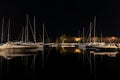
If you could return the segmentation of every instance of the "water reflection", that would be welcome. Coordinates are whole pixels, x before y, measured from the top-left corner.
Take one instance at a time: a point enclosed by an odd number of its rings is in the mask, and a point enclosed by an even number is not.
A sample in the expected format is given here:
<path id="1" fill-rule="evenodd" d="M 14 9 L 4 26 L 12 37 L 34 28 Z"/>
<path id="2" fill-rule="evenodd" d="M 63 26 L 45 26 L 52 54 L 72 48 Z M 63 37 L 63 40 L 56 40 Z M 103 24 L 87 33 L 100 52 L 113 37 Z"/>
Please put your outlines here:
<path id="1" fill-rule="evenodd" d="M 100 56 L 98 55 L 105 56 L 106 55 L 110 57 L 117 57 L 118 52 L 90 52 L 97 56 L 97 55 Z"/>
<path id="2" fill-rule="evenodd" d="M 18 78 L 22 80 L 35 80 L 36 69 L 36 58 L 38 62 L 39 61 L 41 62 L 37 63 L 38 66 L 39 64 L 39 67 L 43 65 L 41 65 L 42 63 L 41 54 L 44 50 L 42 49 L 44 48 L 40 49 L 39 48 L 38 52 L 31 52 L 17 51 L 13 52 L 15 51 L 5 50 L 1 50 L 0 53 L 0 80 L 16 79 L 18 79 Z"/>
<path id="3" fill-rule="evenodd" d="M 114 67 L 117 69 L 120 69 L 115 67 L 117 66 L 118 66 L 119 62 L 120 59 L 118 55 L 120 53 L 116 52 L 95 52 L 83 51 L 77 48 L 73 47 L 58 47 L 56 48 L 43 48 L 43 49 L 36 53 L 13 53 L 15 54 L 8 52 L 10 53 L 4 52 L 6 51 L 1 51 L 0 54 L 1 63 L 0 64 L 0 80 L 12 79 L 15 76 L 19 77 L 22 80 L 34 80 L 43 79 L 40 77 L 51 75 L 51 77 L 55 77 L 53 76 L 56 75 L 59 77 L 61 77 L 69 75 L 68 77 L 72 77 L 82 79 L 80 78 L 85 79 L 88 77 L 92 80 L 96 80 L 99 78 L 102 80 L 103 76 L 104 76 L 103 74 L 110 74 L 107 72 L 109 69 L 117 71 L 116 70 L 112 68 Z M 100 74 L 99 76 L 100 72 L 104 72 L 101 75 Z M 62 74 L 64 76 L 58 75 L 62 73 Z M 5 56 L 4 58 L 2 57 Z M 40 75 L 41 74 L 43 75 Z"/>
<path id="4" fill-rule="evenodd" d="M 40 48 L 40 49 L 31 50 L 27 51 L 23 51 L 18 49 L 19 50 L 14 49 L 10 49 L 0 50 L 0 56 L 4 57 L 6 59 L 10 59 L 14 57 L 19 57 L 28 56 L 32 56 L 36 54 L 38 50 L 39 52 L 44 50 L 42 49 L 44 48 Z"/>
<path id="5" fill-rule="evenodd" d="M 117 52 L 102 52 L 88 51 L 84 51 L 81 49 L 74 47 L 56 47 L 56 50 L 60 51 L 61 54 L 74 53 L 92 53 L 97 56 L 98 55 L 99 57 L 99 55 L 103 56 L 106 55 L 110 57 L 117 57 L 115 56 L 119 53 Z"/>
<path id="6" fill-rule="evenodd" d="M 60 51 L 61 54 L 68 53 L 82 53 L 84 51 L 75 47 L 56 47 L 56 50 Z"/>
<path id="7" fill-rule="evenodd" d="M 17 57 L 30 56 L 35 55 L 35 53 L 25 54 L 27 53 L 19 53 L 21 54 L 13 53 L 6 53 L 5 51 L 1 51 L 0 54 L 0 56 L 4 57 L 5 59 L 9 59 L 7 60 L 14 58 L 12 57 Z"/>
<path id="8" fill-rule="evenodd" d="M 56 48 L 58 52 L 59 50 L 60 52 L 58 53 L 62 54 L 59 56 L 61 56 L 60 60 L 63 60 L 63 63 L 67 65 L 64 65 L 64 73 L 67 69 L 68 71 L 67 70 L 68 74 L 67 72 L 68 75 L 70 70 L 71 72 L 73 69 L 74 74 L 78 75 L 76 74 L 78 71 L 79 75 L 83 75 L 79 77 L 85 76 L 83 77 L 88 76 L 90 77 L 90 79 L 94 80 L 107 78 L 109 79 L 110 78 L 114 78 L 112 77 L 116 75 L 114 74 L 113 76 L 109 76 L 108 78 L 108 76 L 109 75 L 111 75 L 113 70 L 113 72 L 118 72 L 118 68 L 119 70 L 118 66 L 120 65 L 119 63 L 120 57 L 119 53 L 120 54 L 119 52 L 104 52 L 84 51 L 77 49 L 79 48 L 71 47 L 60 47 Z M 103 73 L 102 75 L 99 73 Z M 77 55 L 76 53 L 77 51 Z M 106 75 L 105 77 L 104 75 L 105 75 Z M 106 76 L 107 73 L 108 75 L 107 74 Z"/>

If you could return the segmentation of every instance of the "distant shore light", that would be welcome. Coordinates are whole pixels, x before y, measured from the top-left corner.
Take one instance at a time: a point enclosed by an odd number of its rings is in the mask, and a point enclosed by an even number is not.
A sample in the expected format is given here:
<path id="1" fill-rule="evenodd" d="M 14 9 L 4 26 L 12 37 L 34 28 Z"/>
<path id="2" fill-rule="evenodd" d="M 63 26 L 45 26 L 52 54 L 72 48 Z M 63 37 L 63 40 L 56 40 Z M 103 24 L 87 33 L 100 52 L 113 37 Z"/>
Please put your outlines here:
<path id="1" fill-rule="evenodd" d="M 81 40 L 81 38 L 75 38 L 75 42 L 76 40 L 77 42 Z"/>

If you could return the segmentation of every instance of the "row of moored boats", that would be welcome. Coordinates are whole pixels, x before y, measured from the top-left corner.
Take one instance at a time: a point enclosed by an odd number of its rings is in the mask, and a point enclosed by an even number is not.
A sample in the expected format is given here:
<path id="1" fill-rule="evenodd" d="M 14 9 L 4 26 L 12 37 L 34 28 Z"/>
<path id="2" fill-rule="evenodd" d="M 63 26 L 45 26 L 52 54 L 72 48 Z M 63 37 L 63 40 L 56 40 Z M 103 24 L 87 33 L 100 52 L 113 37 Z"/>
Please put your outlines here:
<path id="1" fill-rule="evenodd" d="M 97 52 L 101 51 L 106 52 L 110 52 L 119 51 L 120 49 L 120 44 L 114 43 L 106 43 L 102 42 L 98 43 L 97 42 L 95 43 L 79 43 L 78 45 L 79 49 L 91 51 L 96 51 Z"/>

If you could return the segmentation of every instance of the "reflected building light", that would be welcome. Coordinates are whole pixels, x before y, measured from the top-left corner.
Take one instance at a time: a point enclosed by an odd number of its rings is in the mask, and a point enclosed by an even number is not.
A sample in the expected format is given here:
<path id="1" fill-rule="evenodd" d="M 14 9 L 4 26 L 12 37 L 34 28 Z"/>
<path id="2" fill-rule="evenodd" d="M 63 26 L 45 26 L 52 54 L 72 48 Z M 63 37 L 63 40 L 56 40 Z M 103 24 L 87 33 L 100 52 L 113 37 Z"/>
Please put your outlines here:
<path id="1" fill-rule="evenodd" d="M 79 49 L 75 49 L 75 51 L 73 52 L 77 53 L 81 53 L 81 50 Z"/>
<path id="2" fill-rule="evenodd" d="M 62 47 L 61 48 L 57 48 L 60 52 L 61 53 L 65 53 L 63 54 L 68 53 L 81 53 L 82 51 L 82 50 L 72 47 Z"/>

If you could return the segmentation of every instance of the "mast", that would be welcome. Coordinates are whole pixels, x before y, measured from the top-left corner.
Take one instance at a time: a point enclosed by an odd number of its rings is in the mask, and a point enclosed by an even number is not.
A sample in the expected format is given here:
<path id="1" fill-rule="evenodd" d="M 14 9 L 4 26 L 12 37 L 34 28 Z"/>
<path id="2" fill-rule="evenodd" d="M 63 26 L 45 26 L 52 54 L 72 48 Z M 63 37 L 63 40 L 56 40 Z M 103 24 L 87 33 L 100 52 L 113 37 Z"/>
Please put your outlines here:
<path id="1" fill-rule="evenodd" d="M 90 39 L 90 44 L 91 42 L 91 36 L 92 28 L 91 30 L 92 26 L 92 23 L 90 21 L 90 31 L 89 35 Z"/>
<path id="2" fill-rule="evenodd" d="M 26 20 L 25 31 L 24 29 L 25 33 L 25 43 L 28 42 L 28 13 L 26 16 Z"/>
<path id="3" fill-rule="evenodd" d="M 4 18 L 3 16 L 2 23 L 2 27 L 1 31 L 2 29 L 1 34 L 1 44 L 3 41 L 3 36 L 4 24 Z"/>
<path id="4" fill-rule="evenodd" d="M 26 39 L 27 41 L 26 36 L 27 33 L 26 32 L 27 30 L 25 29 L 27 29 L 25 25 L 24 30 L 24 32 L 25 36 L 24 35 L 25 40 L 25 44 L 27 42 Z"/>
<path id="5" fill-rule="evenodd" d="M 44 43 L 44 27 L 45 27 L 43 23 L 43 45 Z"/>
<path id="6" fill-rule="evenodd" d="M 22 29 L 22 35 L 21 40 L 23 43 L 24 39 L 23 41 L 24 37 L 24 33 L 25 35 L 24 30 L 24 26 Z"/>
<path id="7" fill-rule="evenodd" d="M 43 43 L 42 47 L 43 45 L 42 57 L 42 69 L 44 72 L 44 29 L 45 25 L 43 23 L 43 41 L 42 45 Z"/>
<path id="8" fill-rule="evenodd" d="M 9 38 L 10 35 L 10 19 L 9 17 L 8 24 L 8 33 L 7 40 L 9 43 L 10 37 Z"/>
<path id="9" fill-rule="evenodd" d="M 26 17 L 27 17 L 26 29 L 26 40 L 28 43 L 28 13 Z"/>
<path id="10" fill-rule="evenodd" d="M 36 30 L 35 19 L 35 15 L 34 17 L 34 40 L 36 43 Z"/>
<path id="11" fill-rule="evenodd" d="M 96 34 L 95 36 L 96 32 L 95 33 L 96 25 L 96 15 L 94 18 L 94 35 L 93 42 L 96 42 L 95 37 L 96 39 Z"/>

